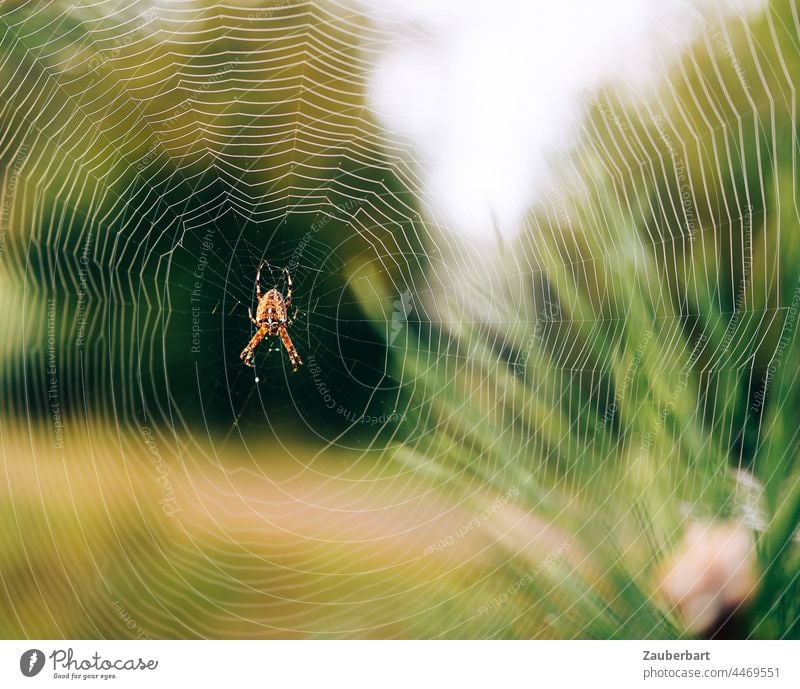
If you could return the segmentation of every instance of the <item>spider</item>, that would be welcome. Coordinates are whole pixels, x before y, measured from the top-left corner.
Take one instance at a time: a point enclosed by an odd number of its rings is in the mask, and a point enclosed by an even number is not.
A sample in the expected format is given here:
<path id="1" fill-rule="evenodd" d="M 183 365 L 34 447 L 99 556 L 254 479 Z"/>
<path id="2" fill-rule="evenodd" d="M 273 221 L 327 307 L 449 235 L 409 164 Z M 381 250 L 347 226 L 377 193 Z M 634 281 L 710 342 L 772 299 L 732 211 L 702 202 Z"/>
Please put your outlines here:
<path id="1" fill-rule="evenodd" d="M 266 336 L 279 336 L 287 352 L 294 372 L 297 372 L 302 362 L 287 331 L 287 327 L 295 321 L 287 318 L 292 296 L 292 281 L 291 276 L 287 268 L 283 268 L 287 282 L 287 294 L 285 298 L 277 289 L 273 288 L 261 295 L 260 276 L 264 262 L 258 268 L 255 284 L 257 303 L 257 310 L 255 319 L 250 308 L 248 310 L 250 320 L 258 329 L 240 355 L 244 364 L 254 368 L 253 358 L 255 349 Z"/>

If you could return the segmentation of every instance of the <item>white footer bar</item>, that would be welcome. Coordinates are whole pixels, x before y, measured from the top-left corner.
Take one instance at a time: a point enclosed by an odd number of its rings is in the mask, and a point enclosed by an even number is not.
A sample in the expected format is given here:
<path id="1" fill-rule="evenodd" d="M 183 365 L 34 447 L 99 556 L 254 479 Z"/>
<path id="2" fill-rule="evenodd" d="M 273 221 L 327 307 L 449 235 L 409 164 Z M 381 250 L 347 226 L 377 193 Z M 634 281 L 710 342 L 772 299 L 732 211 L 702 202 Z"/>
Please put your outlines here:
<path id="1" fill-rule="evenodd" d="M 709 687 L 800 687 L 800 641 L 663 642 L 657 641 L 286 641 L 0 641 L 0 687 L 35 687 L 58 686 L 169 687 L 220 686 L 232 689 L 251 686 L 367 689 L 474 688 L 547 687 L 560 685 L 602 687 L 674 686 Z"/>

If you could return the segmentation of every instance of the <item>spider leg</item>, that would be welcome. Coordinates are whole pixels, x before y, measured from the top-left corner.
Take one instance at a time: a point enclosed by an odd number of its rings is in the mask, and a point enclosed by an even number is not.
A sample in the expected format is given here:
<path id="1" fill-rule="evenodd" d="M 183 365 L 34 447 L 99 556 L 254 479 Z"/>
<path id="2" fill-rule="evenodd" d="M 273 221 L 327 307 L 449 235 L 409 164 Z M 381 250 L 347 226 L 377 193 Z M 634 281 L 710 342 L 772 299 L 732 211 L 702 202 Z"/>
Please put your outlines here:
<path id="1" fill-rule="evenodd" d="M 260 282 L 260 275 L 265 261 L 262 261 L 259 266 L 257 273 L 255 286 L 256 288 L 256 296 L 259 301 L 261 297 Z"/>
<path id="2" fill-rule="evenodd" d="M 295 321 L 295 319 L 299 316 L 301 312 L 297 310 L 296 309 L 292 317 L 286 320 L 285 325 L 288 327 L 292 325 Z"/>
<path id="3" fill-rule="evenodd" d="M 287 293 L 286 297 L 284 301 L 285 308 L 287 312 L 291 304 L 292 292 L 292 280 L 291 275 L 288 268 L 284 267 L 284 272 L 286 276 L 287 282 Z"/>
<path id="4" fill-rule="evenodd" d="M 251 308 L 248 308 L 248 312 L 250 321 L 258 328 L 262 328 L 262 324 L 260 323 L 253 317 Z"/>
<path id="5" fill-rule="evenodd" d="M 288 355 L 294 372 L 297 372 L 299 368 L 303 363 L 287 331 L 285 326 L 279 326 L 279 335 Z"/>
<path id="6" fill-rule="evenodd" d="M 240 354 L 240 358 L 246 366 L 254 367 L 253 361 L 255 349 L 268 333 L 267 329 L 263 327 L 259 327 L 259 329 L 253 336 L 247 345 Z"/>

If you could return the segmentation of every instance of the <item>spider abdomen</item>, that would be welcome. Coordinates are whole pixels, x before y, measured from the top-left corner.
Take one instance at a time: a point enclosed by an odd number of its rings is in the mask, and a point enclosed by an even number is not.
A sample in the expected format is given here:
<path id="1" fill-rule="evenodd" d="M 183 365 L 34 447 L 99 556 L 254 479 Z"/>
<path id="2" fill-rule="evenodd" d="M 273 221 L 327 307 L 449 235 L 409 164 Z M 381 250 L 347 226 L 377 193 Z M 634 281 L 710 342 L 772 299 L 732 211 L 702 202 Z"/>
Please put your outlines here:
<path id="1" fill-rule="evenodd" d="M 266 325 L 271 325 L 285 322 L 286 318 L 286 313 L 285 302 L 282 294 L 273 288 L 262 296 L 257 308 L 256 319 Z"/>

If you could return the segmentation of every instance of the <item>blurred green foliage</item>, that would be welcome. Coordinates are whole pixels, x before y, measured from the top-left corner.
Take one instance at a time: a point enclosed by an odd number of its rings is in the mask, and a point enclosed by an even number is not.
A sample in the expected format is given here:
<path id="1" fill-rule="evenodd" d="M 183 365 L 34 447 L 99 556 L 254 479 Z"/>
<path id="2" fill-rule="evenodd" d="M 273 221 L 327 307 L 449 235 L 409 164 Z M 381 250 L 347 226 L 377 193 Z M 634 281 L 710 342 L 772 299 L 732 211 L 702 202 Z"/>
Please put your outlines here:
<path id="1" fill-rule="evenodd" d="M 446 339 L 427 327 L 414 334 L 395 364 L 417 383 L 409 393 L 405 443 L 396 456 L 463 501 L 478 484 L 491 486 L 499 493 L 519 488 L 530 512 L 571 534 L 584 556 L 578 563 L 548 568 L 524 587 L 514 604 L 487 619 L 478 636 L 537 636 L 542 608 L 549 610 L 549 634 L 560 637 L 631 638 L 691 636 L 682 619 L 658 595 L 658 573 L 692 521 L 739 519 L 744 508 L 735 470 L 748 469 L 764 491 L 748 509 L 764 509 L 764 529 L 757 534 L 759 591 L 753 603 L 733 612 L 707 633 L 774 638 L 800 635 L 797 528 L 800 521 L 800 440 L 796 425 L 800 346 L 796 334 L 800 296 L 798 239 L 796 74 L 800 73 L 796 6 L 779 0 L 754 22 L 726 27 L 729 44 L 707 39 L 681 60 L 652 101 L 630 103 L 609 90 L 595 98 L 585 137 L 572 159 L 558 163 L 556 178 L 585 180 L 583 192 L 559 184 L 531 218 L 532 230 L 507 261 L 508 274 L 482 285 L 508 307 L 493 322 L 480 307 L 480 293 L 437 306 L 440 321 L 453 324 Z M 508 544 L 496 570 L 514 584 L 531 566 L 529 554 Z M 514 280 L 519 266 L 532 266 L 519 287 Z M 471 298 L 479 305 L 464 319 Z M 705 37 L 723 34 L 713 25 Z"/>

